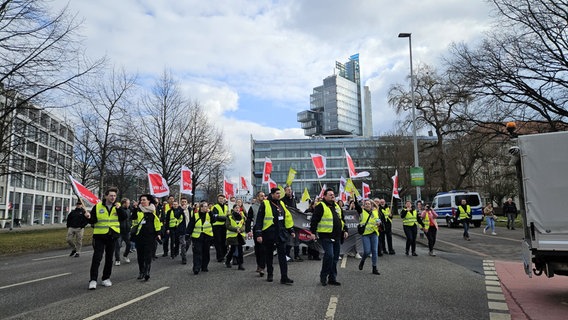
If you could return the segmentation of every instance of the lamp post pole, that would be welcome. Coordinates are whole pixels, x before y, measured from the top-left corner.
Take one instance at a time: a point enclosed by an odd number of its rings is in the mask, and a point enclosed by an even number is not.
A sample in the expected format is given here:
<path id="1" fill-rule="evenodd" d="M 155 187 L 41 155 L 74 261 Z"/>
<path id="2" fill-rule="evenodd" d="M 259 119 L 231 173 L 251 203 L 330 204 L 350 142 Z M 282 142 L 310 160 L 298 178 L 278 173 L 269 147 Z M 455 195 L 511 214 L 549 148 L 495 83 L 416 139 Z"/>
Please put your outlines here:
<path id="1" fill-rule="evenodd" d="M 413 142 L 414 160 L 414 166 L 419 167 L 418 147 L 417 140 L 416 117 L 416 109 L 414 91 L 413 61 L 412 54 L 411 33 L 399 33 L 398 36 L 400 38 L 408 38 L 409 42 L 410 62 L 410 71 L 411 93 L 412 115 Z M 421 190 L 420 186 L 416 186 L 416 192 L 417 200 L 421 200 Z"/>

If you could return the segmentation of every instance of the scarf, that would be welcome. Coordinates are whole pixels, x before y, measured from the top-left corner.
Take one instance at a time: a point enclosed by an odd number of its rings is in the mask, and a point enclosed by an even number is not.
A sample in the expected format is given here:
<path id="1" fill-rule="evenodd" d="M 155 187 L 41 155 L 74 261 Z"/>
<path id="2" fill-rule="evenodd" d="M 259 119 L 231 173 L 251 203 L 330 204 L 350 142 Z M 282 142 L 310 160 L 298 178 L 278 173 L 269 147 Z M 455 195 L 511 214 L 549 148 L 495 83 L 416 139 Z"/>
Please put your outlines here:
<path id="1" fill-rule="evenodd" d="M 144 213 L 152 213 L 156 210 L 154 204 L 150 204 L 149 206 L 145 207 L 140 204 L 139 207 L 140 211 L 142 211 Z"/>

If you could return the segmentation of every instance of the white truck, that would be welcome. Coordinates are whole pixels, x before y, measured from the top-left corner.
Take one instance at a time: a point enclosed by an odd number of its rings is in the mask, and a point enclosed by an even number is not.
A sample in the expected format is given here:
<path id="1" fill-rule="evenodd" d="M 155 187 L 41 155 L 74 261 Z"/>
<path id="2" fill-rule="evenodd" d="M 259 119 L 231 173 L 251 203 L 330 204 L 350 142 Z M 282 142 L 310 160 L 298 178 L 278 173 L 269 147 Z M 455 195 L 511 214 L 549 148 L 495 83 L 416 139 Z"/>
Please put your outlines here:
<path id="1" fill-rule="evenodd" d="M 518 145 L 509 149 L 509 153 L 513 155 L 519 181 L 521 213 L 524 224 L 524 240 L 522 244 L 522 254 L 525 271 L 530 278 L 534 274 L 538 276 L 545 274 L 548 278 L 557 275 L 568 275 L 568 132 L 549 133 L 518 136 L 517 141 Z"/>

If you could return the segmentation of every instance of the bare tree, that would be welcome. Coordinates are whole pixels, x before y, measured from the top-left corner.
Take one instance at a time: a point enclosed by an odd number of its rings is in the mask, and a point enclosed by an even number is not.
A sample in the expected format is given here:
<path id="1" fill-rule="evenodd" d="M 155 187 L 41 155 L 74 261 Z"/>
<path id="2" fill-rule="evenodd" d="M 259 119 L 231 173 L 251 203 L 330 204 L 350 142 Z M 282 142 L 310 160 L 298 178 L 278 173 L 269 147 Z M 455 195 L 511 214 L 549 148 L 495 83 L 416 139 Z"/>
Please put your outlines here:
<path id="1" fill-rule="evenodd" d="M 450 56 L 447 61 L 451 75 L 457 81 L 466 85 L 472 93 L 484 98 L 486 110 L 490 107 L 495 110 L 494 114 L 500 114 L 511 119 L 541 121 L 549 125 L 551 131 L 559 130 L 558 124 L 566 121 L 568 114 L 568 32 L 566 28 L 568 24 L 568 0 L 491 0 L 495 6 L 498 26 L 486 37 L 478 47 L 472 48 L 466 44 L 455 44 L 451 47 Z"/>
<path id="2" fill-rule="evenodd" d="M 128 110 L 132 108 L 130 98 L 136 82 L 136 77 L 128 74 L 124 69 L 119 71 L 112 69 L 107 79 L 102 82 L 92 85 L 93 90 L 84 96 L 84 100 L 87 105 L 79 111 L 78 115 L 84 128 L 83 134 L 91 138 L 93 140 L 79 145 L 83 147 L 82 151 L 89 154 L 88 158 L 92 163 L 87 164 L 96 168 L 96 175 L 98 178 L 98 188 L 100 192 L 104 191 L 109 164 L 110 159 L 116 151 L 127 143 L 127 139 L 124 135 L 122 129 L 131 123 Z M 82 140 L 87 138 L 85 136 L 79 139 Z"/>

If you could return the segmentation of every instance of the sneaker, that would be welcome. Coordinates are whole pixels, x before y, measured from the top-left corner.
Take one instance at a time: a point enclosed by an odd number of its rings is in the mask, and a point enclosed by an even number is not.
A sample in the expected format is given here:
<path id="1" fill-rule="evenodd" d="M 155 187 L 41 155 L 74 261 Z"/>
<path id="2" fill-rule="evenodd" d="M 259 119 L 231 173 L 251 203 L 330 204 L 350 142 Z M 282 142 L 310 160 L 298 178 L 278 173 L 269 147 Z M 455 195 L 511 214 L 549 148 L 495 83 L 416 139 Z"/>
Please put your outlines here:
<path id="1" fill-rule="evenodd" d="M 497 235 L 497 233 L 493 232 L 492 231 L 492 235 Z"/>
<path id="2" fill-rule="evenodd" d="M 69 257 L 70 255 L 70 257 L 75 255 L 77 251 L 73 249 L 70 254 Z"/>
<path id="3" fill-rule="evenodd" d="M 293 260 L 288 256 L 286 256 L 286 260 L 287 262 Z"/>
<path id="4" fill-rule="evenodd" d="M 483 233 L 486 234 L 487 229 L 483 229 Z"/>
<path id="5" fill-rule="evenodd" d="M 362 257 L 358 252 L 355 256 L 356 259 L 361 259 Z"/>
<path id="6" fill-rule="evenodd" d="M 112 286 L 112 281 L 111 283 L 110 279 L 106 279 L 102 281 L 101 284 L 106 287 L 108 287 Z"/>
<path id="7" fill-rule="evenodd" d="M 433 250 L 431 251 L 429 251 L 429 255 L 432 256 L 436 256 L 436 255 Z"/>
<path id="8" fill-rule="evenodd" d="M 115 262 L 115 266 L 120 266 L 121 264 L 120 260 L 116 260 Z"/>
<path id="9" fill-rule="evenodd" d="M 79 253 L 75 253 L 74 257 L 78 257 L 81 255 Z"/>
<path id="10" fill-rule="evenodd" d="M 92 279 L 89 283 L 89 290 L 95 290 L 97 286 L 97 281 L 93 280 Z"/>
<path id="11" fill-rule="evenodd" d="M 342 258 L 343 257 L 339 256 L 339 260 L 342 260 Z"/>
<path id="12" fill-rule="evenodd" d="M 124 257 L 124 261 L 127 263 L 130 263 L 131 262 L 129 258 L 128 257 Z"/>

